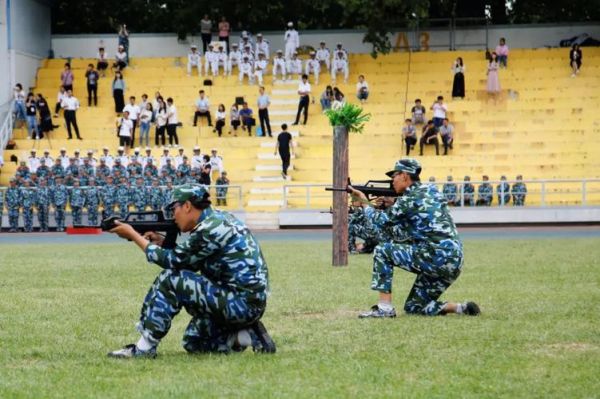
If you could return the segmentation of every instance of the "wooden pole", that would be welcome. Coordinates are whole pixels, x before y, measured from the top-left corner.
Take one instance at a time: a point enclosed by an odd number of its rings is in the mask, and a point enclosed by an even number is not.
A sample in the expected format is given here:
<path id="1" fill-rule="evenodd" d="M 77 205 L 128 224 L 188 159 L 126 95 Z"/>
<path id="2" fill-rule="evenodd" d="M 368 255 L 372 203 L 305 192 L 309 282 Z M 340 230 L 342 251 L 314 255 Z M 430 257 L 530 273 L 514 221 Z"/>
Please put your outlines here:
<path id="1" fill-rule="evenodd" d="M 332 223 L 333 231 L 333 247 L 332 266 L 347 266 L 348 262 L 348 193 L 334 190 L 333 195 Z M 333 186 L 337 188 L 346 187 L 348 183 L 348 130 L 343 126 L 335 126 L 334 131 L 333 154 Z"/>

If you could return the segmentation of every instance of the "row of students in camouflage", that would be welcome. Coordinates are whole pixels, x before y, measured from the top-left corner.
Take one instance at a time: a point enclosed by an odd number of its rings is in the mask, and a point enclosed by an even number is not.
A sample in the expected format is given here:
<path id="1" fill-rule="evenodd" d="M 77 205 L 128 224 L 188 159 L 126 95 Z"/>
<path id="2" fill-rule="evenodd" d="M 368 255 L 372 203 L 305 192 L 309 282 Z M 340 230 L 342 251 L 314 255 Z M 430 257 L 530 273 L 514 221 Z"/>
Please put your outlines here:
<path id="1" fill-rule="evenodd" d="M 462 203 L 465 206 L 491 206 L 493 199 L 493 187 L 489 182 L 489 177 L 485 174 L 482 178 L 483 182 L 477 187 L 477 198 L 475 198 L 475 187 L 471 182 L 470 176 L 465 176 L 461 191 L 461 187 L 453 182 L 453 176 L 447 176 L 447 182 L 443 185 L 442 192 L 448 204 L 452 206 L 461 206 Z M 497 200 L 499 205 L 507 205 L 512 201 L 513 206 L 524 206 L 527 193 L 527 189 L 526 185 L 522 180 L 522 175 L 517 175 L 515 183 L 511 186 L 506 180 L 506 176 L 501 176 L 501 181 L 496 187 Z"/>
<path id="2" fill-rule="evenodd" d="M 399 194 L 394 203 L 386 209 L 380 210 L 370 206 L 364 194 L 356 190 L 352 192 L 353 198 L 360 201 L 364 212 L 364 216 L 374 227 L 380 229 L 393 226 L 407 235 L 400 241 L 380 241 L 374 251 L 374 261 L 371 288 L 381 293 L 379 303 L 359 316 L 363 318 L 378 317 L 396 317 L 395 310 L 391 304 L 392 282 L 395 266 L 418 275 L 404 305 L 405 312 L 414 314 L 435 315 L 450 313 L 479 314 L 479 308 L 474 302 L 458 303 L 448 303 L 439 300 L 440 296 L 460 275 L 463 263 L 463 246 L 449 211 L 444 197 L 433 184 L 421 184 L 419 177 L 421 170 L 419 162 L 413 159 L 403 159 L 397 162 L 393 170 L 388 172 L 395 190 Z"/>

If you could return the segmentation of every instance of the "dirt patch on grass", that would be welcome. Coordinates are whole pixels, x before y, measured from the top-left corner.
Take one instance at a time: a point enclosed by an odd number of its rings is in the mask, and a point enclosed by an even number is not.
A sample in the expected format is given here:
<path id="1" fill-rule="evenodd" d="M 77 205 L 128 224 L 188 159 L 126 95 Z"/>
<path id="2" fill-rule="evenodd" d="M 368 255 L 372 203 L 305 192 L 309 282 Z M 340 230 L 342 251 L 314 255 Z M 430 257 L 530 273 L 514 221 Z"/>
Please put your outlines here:
<path id="1" fill-rule="evenodd" d="M 566 353 L 583 353 L 600 352 L 600 346 L 591 343 L 579 342 L 565 342 L 563 343 L 556 343 L 552 344 L 544 345 L 536 349 L 535 352 L 545 355 L 551 356 L 562 355 Z"/>

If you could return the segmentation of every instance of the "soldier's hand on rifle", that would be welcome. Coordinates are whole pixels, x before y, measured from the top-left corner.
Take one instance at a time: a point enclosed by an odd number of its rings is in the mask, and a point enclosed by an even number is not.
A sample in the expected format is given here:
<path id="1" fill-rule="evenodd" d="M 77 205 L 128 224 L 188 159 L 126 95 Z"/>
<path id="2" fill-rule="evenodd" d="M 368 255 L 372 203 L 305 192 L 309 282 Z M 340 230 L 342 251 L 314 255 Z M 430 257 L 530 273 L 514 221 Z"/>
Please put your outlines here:
<path id="1" fill-rule="evenodd" d="M 162 245 L 164 241 L 164 237 L 161 235 L 155 232 L 146 232 L 143 236 L 152 243 L 162 247 Z"/>
<path id="2" fill-rule="evenodd" d="M 358 201 L 362 204 L 367 204 L 369 203 L 367 198 L 365 194 L 362 192 L 353 188 L 353 187 L 349 185 L 348 190 L 351 195 L 351 199 L 354 203 L 354 201 Z"/>
<path id="3" fill-rule="evenodd" d="M 375 200 L 375 204 L 379 207 L 383 208 L 387 208 L 393 205 L 395 201 L 395 198 L 391 197 L 377 197 Z"/>
<path id="4" fill-rule="evenodd" d="M 134 237 L 139 234 L 134 230 L 132 226 L 126 223 L 116 220 L 115 223 L 116 227 L 115 227 L 108 232 L 115 233 L 120 237 L 123 238 L 130 240 L 133 240 L 133 236 Z"/>

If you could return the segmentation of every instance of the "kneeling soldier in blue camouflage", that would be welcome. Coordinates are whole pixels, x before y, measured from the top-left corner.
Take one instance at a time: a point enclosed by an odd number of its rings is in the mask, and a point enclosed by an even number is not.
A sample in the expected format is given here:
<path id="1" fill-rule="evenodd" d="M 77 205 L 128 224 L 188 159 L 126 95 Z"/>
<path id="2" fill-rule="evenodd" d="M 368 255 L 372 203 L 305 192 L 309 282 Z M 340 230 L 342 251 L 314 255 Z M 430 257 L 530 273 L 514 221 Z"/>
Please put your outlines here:
<path id="1" fill-rule="evenodd" d="M 365 216 L 376 224 L 391 223 L 405 231 L 411 240 L 402 243 L 382 242 L 375 248 L 372 284 L 371 288 L 379 292 L 379 303 L 369 311 L 363 313 L 358 317 L 396 317 L 396 312 L 392 305 L 392 280 L 395 266 L 418 275 L 403 308 L 409 314 L 434 315 L 457 313 L 476 315 L 480 313 L 479 307 L 473 302 L 459 303 L 443 302 L 438 299 L 443 293 L 459 276 L 463 262 L 463 248 L 454 223 L 451 217 L 444 197 L 433 185 L 421 184 L 420 179 L 421 166 L 418 161 L 411 159 L 402 159 L 395 164 L 394 169 L 386 174 L 391 177 L 394 190 L 400 195 L 389 209 L 379 211 L 370 206 L 365 195 L 357 190 L 352 190 L 353 198 L 360 200 L 364 209 Z"/>
<path id="2" fill-rule="evenodd" d="M 207 187 L 197 185 L 184 185 L 174 189 L 168 207 L 173 209 L 175 222 L 182 232 L 190 232 L 190 237 L 171 250 L 161 248 L 163 238 L 155 233 L 147 233 L 143 237 L 128 224 L 117 222 L 117 226 L 110 231 L 126 239 L 132 240 L 144 251 L 149 262 L 155 263 L 164 269 L 158 276 L 146 296 L 137 328 L 142 335 L 137 343 L 109 353 L 111 357 L 125 358 L 136 357 L 155 357 L 157 346 L 170 329 L 172 320 L 183 307 L 193 317 L 184 334 L 182 345 L 188 352 L 196 353 L 241 351 L 250 346 L 256 351 L 274 353 L 277 348 L 260 320 L 266 307 L 268 284 L 268 270 L 259 246 L 255 239 L 246 226 L 229 213 L 212 209 Z"/>

